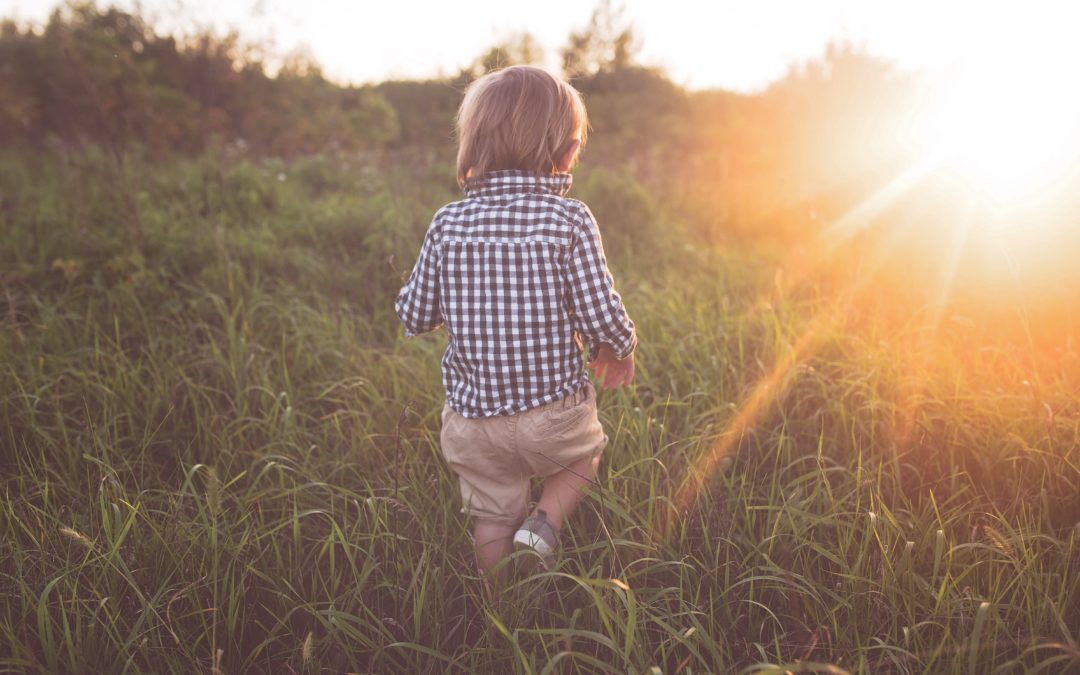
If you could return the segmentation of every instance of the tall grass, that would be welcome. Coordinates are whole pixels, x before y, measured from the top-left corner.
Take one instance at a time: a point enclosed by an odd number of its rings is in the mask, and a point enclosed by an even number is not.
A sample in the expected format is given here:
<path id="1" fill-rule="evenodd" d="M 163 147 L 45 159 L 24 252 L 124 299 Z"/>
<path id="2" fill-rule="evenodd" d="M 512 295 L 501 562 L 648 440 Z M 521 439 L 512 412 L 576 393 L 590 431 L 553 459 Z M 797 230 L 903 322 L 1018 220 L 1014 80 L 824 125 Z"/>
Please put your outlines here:
<path id="1" fill-rule="evenodd" d="M 629 177 L 597 170 L 580 175 L 576 195 L 591 203 L 605 232 L 613 270 L 642 337 L 636 388 L 600 395 L 601 416 L 611 439 L 597 487 L 567 528 L 559 569 L 522 575 L 496 600 L 481 593 L 454 481 L 437 452 L 441 335 L 403 340 L 391 304 L 434 209 L 458 195 L 449 163 L 396 159 L 248 163 L 212 157 L 153 166 L 134 158 L 122 165 L 91 153 L 63 159 L 0 155 L 0 469 L 0 669 L 10 672 L 665 672 L 1056 673 L 1080 669 L 1080 422 L 1077 354 L 1065 337 L 1033 346 L 962 315 L 931 321 L 915 307 L 886 309 L 868 292 L 854 308 L 837 305 L 831 285 L 805 280 L 792 290 L 776 280 L 776 259 L 756 249 L 707 250 Z"/>

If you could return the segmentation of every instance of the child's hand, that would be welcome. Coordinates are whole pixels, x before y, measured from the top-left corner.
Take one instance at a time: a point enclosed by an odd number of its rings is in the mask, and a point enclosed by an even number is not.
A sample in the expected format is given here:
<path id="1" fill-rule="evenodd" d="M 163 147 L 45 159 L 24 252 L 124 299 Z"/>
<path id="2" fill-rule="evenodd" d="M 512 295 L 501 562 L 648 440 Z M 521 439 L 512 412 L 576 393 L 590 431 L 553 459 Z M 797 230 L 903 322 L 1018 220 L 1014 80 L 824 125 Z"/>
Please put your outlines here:
<path id="1" fill-rule="evenodd" d="M 624 359 L 617 359 L 614 353 L 608 345 L 602 344 L 595 359 L 587 365 L 593 369 L 596 376 L 601 381 L 601 387 L 605 389 L 614 389 L 624 385 L 630 385 L 634 376 L 634 354 L 632 353 Z"/>

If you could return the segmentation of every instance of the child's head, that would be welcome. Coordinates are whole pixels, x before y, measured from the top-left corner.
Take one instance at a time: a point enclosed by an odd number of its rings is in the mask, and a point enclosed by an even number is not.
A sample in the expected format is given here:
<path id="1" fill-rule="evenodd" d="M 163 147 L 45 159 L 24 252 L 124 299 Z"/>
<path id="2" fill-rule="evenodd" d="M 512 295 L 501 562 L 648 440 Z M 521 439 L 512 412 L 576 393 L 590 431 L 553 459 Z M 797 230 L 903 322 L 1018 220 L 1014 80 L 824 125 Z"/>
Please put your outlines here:
<path id="1" fill-rule="evenodd" d="M 580 94 L 567 82 L 538 67 L 530 66 L 513 66 L 486 74 L 469 85 L 458 113 L 457 126 L 460 145 L 457 157 L 458 181 L 462 184 L 489 171 L 512 169 L 530 171 L 539 175 L 568 170 L 587 137 L 587 114 Z"/>

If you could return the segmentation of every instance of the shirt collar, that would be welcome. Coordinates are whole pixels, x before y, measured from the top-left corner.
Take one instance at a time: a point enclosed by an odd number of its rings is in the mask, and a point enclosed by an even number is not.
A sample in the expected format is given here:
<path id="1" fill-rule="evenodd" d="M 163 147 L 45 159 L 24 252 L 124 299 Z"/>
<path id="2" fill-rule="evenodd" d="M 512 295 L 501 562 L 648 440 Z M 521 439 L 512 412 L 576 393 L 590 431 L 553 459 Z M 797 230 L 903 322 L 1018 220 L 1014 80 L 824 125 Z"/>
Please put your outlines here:
<path id="1" fill-rule="evenodd" d="M 558 173 L 547 175 L 537 175 L 530 171 L 514 170 L 500 170 L 488 172 L 477 178 L 468 180 L 465 186 L 465 194 L 470 197 L 488 197 L 527 193 L 563 196 L 568 192 L 572 184 L 572 175 L 568 173 Z"/>

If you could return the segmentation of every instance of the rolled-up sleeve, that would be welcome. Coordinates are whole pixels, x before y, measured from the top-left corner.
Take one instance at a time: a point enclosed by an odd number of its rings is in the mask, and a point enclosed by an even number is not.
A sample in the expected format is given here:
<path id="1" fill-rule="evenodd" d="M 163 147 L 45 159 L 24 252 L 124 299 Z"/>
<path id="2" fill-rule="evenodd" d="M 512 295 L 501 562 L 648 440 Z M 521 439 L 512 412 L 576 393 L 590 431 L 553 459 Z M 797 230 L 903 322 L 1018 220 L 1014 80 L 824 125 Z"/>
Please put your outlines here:
<path id="1" fill-rule="evenodd" d="M 572 246 L 567 267 L 567 275 L 569 307 L 574 329 L 583 337 L 589 349 L 589 360 L 594 359 L 601 344 L 607 344 L 619 359 L 629 356 L 637 346 L 636 329 L 614 287 L 613 279 L 608 269 L 597 224 L 590 210 L 582 203 L 580 215 L 576 224 L 576 241 Z"/>
<path id="2" fill-rule="evenodd" d="M 417 261 L 407 282 L 398 295 L 395 302 L 395 310 L 405 327 L 405 336 L 410 337 L 436 329 L 443 323 L 439 300 L 439 255 L 436 230 L 436 225 L 433 221 L 426 234 Z"/>

